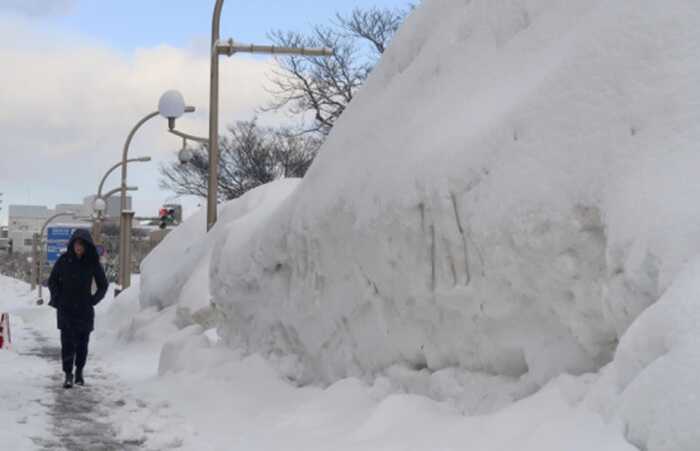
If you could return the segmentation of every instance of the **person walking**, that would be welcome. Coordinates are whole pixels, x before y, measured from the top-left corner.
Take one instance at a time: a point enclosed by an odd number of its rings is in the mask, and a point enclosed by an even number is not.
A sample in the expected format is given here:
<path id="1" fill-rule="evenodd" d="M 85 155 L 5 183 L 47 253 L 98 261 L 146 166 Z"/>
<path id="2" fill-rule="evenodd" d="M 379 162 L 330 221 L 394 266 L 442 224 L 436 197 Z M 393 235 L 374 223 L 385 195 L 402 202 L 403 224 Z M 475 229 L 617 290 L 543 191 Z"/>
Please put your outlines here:
<path id="1" fill-rule="evenodd" d="M 49 281 L 49 289 L 51 297 L 49 305 L 57 309 L 57 325 L 60 330 L 62 365 L 65 375 L 64 388 L 71 388 L 73 384 L 84 385 L 83 370 L 87 361 L 89 337 L 94 328 L 94 308 L 104 297 L 108 288 L 108 283 L 95 246 L 90 234 L 87 230 L 77 229 L 69 240 L 67 251 L 60 257 L 52 269 Z M 93 280 L 98 288 L 93 295 Z M 73 371 L 75 365 L 75 380 Z"/>

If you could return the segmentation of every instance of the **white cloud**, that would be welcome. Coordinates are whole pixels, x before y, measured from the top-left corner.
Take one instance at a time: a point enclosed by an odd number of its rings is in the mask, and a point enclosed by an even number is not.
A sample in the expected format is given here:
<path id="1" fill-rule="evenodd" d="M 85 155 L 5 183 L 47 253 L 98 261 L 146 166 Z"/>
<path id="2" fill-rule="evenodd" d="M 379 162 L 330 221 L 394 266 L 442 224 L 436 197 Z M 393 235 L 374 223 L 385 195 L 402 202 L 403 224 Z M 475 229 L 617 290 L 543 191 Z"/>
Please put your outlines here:
<path id="1" fill-rule="evenodd" d="M 47 16 L 61 14 L 67 14 L 75 4 L 75 0 L 0 0 L 0 10 L 16 12 L 30 16 Z"/>
<path id="2" fill-rule="evenodd" d="M 209 86 L 209 58 L 186 50 L 163 46 L 139 50 L 129 55 L 101 46 L 91 45 L 80 37 L 38 32 L 30 20 L 3 23 L 0 18 L 0 59 L 3 63 L 0 72 L 0 192 L 5 192 L 5 204 L 30 202 L 46 204 L 73 202 L 93 191 L 104 171 L 121 156 L 123 142 L 132 126 L 144 115 L 156 109 L 159 95 L 167 89 L 177 89 L 183 92 L 188 102 L 198 108 L 198 113 L 179 122 L 178 127 L 196 134 L 206 134 Z M 257 108 L 270 100 L 263 86 L 273 62 L 239 57 L 221 61 L 221 128 L 235 120 L 250 119 Z M 172 151 L 180 145 L 180 140 L 166 133 L 166 122 L 157 118 L 143 128 L 133 142 L 131 155 L 152 155 L 158 162 L 132 167 L 130 181 L 142 187 L 135 197 L 137 209 L 153 209 L 169 195 L 157 189 L 159 162 L 173 158 Z M 33 36 L 31 41 L 13 41 L 13 36 Z M 116 185 L 116 177 L 107 184 Z"/>

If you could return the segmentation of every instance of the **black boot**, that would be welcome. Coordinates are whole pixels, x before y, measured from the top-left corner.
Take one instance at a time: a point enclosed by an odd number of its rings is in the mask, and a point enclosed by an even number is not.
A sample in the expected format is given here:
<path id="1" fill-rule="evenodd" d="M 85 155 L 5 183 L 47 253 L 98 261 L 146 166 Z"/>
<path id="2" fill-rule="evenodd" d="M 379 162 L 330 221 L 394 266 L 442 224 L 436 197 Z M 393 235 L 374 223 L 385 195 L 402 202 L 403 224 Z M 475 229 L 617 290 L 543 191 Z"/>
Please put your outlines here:
<path id="1" fill-rule="evenodd" d="M 76 385 L 84 386 L 85 382 L 84 381 L 82 372 L 82 368 L 78 368 L 80 369 L 76 369 L 75 382 Z"/>
<path id="2" fill-rule="evenodd" d="M 73 387 L 73 375 L 70 373 L 66 373 L 65 380 L 63 386 L 65 389 L 69 389 Z"/>

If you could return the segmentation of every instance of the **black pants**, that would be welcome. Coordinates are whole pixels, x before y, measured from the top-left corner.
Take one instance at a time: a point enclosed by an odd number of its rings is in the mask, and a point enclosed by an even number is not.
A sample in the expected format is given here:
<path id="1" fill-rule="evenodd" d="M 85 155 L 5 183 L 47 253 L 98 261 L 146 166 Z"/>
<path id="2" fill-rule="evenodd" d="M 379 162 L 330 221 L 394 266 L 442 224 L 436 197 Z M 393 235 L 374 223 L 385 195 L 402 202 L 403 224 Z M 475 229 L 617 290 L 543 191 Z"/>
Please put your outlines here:
<path id="1" fill-rule="evenodd" d="M 87 359 L 88 351 L 88 347 L 90 332 L 79 332 L 72 329 L 61 329 L 61 335 L 62 357 L 63 371 L 66 373 L 73 373 L 74 364 L 78 371 L 82 371 Z"/>

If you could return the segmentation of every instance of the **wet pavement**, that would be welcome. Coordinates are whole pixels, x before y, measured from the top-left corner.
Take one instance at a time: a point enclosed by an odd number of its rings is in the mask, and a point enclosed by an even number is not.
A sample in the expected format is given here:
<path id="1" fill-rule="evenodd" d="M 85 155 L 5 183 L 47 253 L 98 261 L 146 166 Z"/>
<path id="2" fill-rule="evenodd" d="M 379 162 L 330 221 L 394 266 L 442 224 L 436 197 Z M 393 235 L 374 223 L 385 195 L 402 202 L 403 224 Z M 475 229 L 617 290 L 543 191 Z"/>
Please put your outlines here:
<path id="1" fill-rule="evenodd" d="M 110 411 L 125 406 L 125 401 L 120 398 L 121 390 L 115 383 L 115 377 L 106 373 L 100 368 L 99 361 L 89 358 L 85 373 L 86 385 L 67 389 L 63 388 L 63 374 L 60 370 L 60 347 L 35 332 L 36 345 L 27 354 L 45 359 L 56 365 L 56 372 L 45 376 L 46 398 L 33 400 L 48 409 L 51 420 L 52 439 L 37 438 L 33 440 L 38 450 L 95 451 L 121 451 L 142 450 L 144 442 L 120 441 L 117 437 L 114 426 L 109 423 Z"/>

